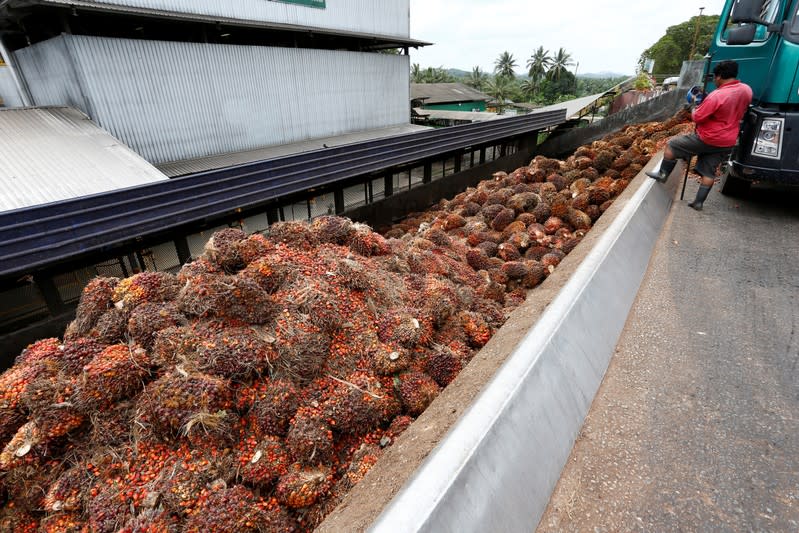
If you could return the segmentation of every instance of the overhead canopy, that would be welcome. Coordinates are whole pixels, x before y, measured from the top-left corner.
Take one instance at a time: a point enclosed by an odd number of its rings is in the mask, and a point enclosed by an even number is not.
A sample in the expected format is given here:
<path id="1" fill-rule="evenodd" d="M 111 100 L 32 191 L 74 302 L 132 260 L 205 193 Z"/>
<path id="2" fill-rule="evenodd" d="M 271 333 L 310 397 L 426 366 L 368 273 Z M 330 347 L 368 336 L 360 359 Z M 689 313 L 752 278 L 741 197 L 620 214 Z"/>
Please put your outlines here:
<path id="1" fill-rule="evenodd" d="M 491 97 L 479 91 L 464 84 L 458 83 L 411 83 L 411 100 L 424 100 L 424 105 L 437 104 L 471 101 L 490 101 Z"/>
<path id="2" fill-rule="evenodd" d="M 96 125 L 85 115 L 76 109 L 63 107 L 0 109 L 0 212 L 74 198 L 145 184 L 169 180 L 166 176 L 109 133 Z"/>

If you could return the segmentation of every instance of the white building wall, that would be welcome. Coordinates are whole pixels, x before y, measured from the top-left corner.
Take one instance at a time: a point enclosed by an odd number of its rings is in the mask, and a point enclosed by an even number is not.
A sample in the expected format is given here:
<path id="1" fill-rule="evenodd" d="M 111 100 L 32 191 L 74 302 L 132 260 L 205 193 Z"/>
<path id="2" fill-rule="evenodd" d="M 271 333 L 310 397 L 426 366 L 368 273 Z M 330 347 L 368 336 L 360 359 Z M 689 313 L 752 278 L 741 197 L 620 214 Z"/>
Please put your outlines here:
<path id="1" fill-rule="evenodd" d="M 323 9 L 272 0 L 60 0 L 50 0 L 51 3 L 59 3 L 71 6 L 75 5 L 100 7 L 107 10 L 132 8 L 164 13 L 197 15 L 244 21 L 266 22 L 314 27 L 362 33 L 409 37 L 409 0 L 326 0 Z"/>
<path id="2" fill-rule="evenodd" d="M 93 120 L 154 164 L 245 150 L 315 138 L 403 124 L 409 122 L 409 56 L 322 50 L 132 40 L 64 35 L 16 52 L 16 57 L 30 87 L 36 105 L 74 105 L 88 114 Z"/>

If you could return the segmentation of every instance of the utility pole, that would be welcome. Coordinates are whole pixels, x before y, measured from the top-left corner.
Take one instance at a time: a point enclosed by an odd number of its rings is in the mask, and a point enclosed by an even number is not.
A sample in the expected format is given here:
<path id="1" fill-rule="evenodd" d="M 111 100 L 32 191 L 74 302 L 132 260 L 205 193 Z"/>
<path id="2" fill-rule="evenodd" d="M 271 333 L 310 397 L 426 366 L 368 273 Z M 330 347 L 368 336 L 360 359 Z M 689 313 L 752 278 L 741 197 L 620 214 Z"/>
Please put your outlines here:
<path id="1" fill-rule="evenodd" d="M 702 13 L 705 7 L 699 7 L 699 15 L 696 20 L 695 31 L 690 51 L 688 58 L 689 62 L 693 58 L 696 48 Z"/>

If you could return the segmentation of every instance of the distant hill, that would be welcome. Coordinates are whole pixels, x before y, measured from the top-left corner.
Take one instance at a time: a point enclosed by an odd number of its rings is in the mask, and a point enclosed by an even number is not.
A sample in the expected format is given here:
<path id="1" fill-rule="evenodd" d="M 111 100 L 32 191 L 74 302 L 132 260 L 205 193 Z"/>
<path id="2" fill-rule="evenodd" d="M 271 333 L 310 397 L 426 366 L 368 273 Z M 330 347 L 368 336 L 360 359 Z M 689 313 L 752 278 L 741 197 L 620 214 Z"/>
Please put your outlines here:
<path id="1" fill-rule="evenodd" d="M 623 77 L 631 77 L 634 75 L 630 74 L 619 73 L 613 72 L 604 71 L 596 73 L 582 73 L 578 74 L 578 78 L 601 79 L 605 79 Z"/>

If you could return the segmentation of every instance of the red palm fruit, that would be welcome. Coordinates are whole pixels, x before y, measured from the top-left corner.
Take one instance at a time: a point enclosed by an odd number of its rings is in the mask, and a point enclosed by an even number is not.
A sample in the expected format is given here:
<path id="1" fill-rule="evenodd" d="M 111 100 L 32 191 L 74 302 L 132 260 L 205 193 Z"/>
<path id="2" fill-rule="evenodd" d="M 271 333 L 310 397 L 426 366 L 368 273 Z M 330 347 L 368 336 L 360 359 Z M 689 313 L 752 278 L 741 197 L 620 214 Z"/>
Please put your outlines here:
<path id="1" fill-rule="evenodd" d="M 521 223 L 525 225 L 525 229 L 530 225 L 535 223 L 536 219 L 535 215 L 531 212 L 521 213 L 521 214 L 517 216 L 516 221 Z"/>
<path id="2" fill-rule="evenodd" d="M 582 178 L 587 179 L 592 182 L 599 177 L 599 172 L 594 168 L 590 167 L 580 171 L 579 177 Z"/>
<path id="3" fill-rule="evenodd" d="M 26 510 L 17 505 L 13 502 L 9 502 L 0 508 L 0 531 L 18 533 L 39 533 L 40 521 Z"/>
<path id="4" fill-rule="evenodd" d="M 579 178 L 572 182 L 570 186 L 570 190 L 573 196 L 581 194 L 587 191 L 592 183 L 590 179 L 584 178 Z"/>
<path id="5" fill-rule="evenodd" d="M 428 375 L 421 372 L 412 371 L 402 373 L 394 378 L 395 387 L 399 395 L 406 413 L 412 416 L 417 416 L 421 414 L 438 395 L 440 391 L 438 384 Z"/>
<path id="6" fill-rule="evenodd" d="M 447 247 L 451 245 L 451 239 L 443 229 L 439 228 L 431 228 L 424 232 L 423 237 L 430 241 L 437 246 Z"/>
<path id="7" fill-rule="evenodd" d="M 490 223 L 497 215 L 505 209 L 504 205 L 497 203 L 492 204 L 486 204 L 482 207 L 481 212 L 482 217 L 485 219 L 486 223 Z"/>
<path id="8" fill-rule="evenodd" d="M 0 471 L 8 471 L 23 464 L 38 463 L 41 456 L 40 452 L 42 447 L 45 443 L 43 436 L 34 421 L 29 421 L 19 428 L 11 440 L 5 446 L 0 454 Z"/>
<path id="9" fill-rule="evenodd" d="M 487 241 L 481 243 L 476 246 L 476 248 L 484 252 L 487 257 L 495 257 L 499 249 L 499 245 L 496 243 Z"/>
<path id="10" fill-rule="evenodd" d="M 573 237 L 565 239 L 560 248 L 564 253 L 568 254 L 581 242 L 582 238 Z"/>
<path id="11" fill-rule="evenodd" d="M 148 478 L 152 478 L 148 490 L 161 496 L 160 502 L 164 509 L 178 516 L 192 515 L 200 510 L 208 493 L 216 487 L 223 487 L 232 482 L 236 471 L 235 458 L 231 450 L 208 447 L 192 448 L 182 446 L 176 449 L 163 448 L 159 446 L 152 449 L 145 457 L 145 461 L 161 463 L 154 468 L 150 468 Z M 149 459 L 147 455 L 154 455 L 157 460 Z"/>
<path id="12" fill-rule="evenodd" d="M 566 219 L 567 223 L 574 229 L 582 229 L 586 230 L 591 228 L 592 224 L 591 218 L 584 212 L 580 210 L 571 208 L 567 214 Z"/>
<path id="13" fill-rule="evenodd" d="M 521 261 L 508 261 L 502 265 L 502 270 L 511 280 L 516 279 L 521 279 L 525 277 L 528 273 L 528 269 L 525 263 Z"/>
<path id="14" fill-rule="evenodd" d="M 563 226 L 563 221 L 559 217 L 553 216 L 544 222 L 544 228 L 547 235 L 551 235 L 555 233 L 559 229 Z"/>
<path id="15" fill-rule="evenodd" d="M 511 209 L 518 215 L 528 212 L 534 209 L 541 200 L 540 196 L 533 192 L 521 192 L 516 194 L 509 199 L 506 206 Z"/>
<path id="16" fill-rule="evenodd" d="M 57 338 L 49 338 L 34 342 L 26 347 L 17 357 L 15 361 L 15 365 L 31 365 L 42 362 L 48 361 L 59 361 L 62 355 L 61 344 Z"/>
<path id="17" fill-rule="evenodd" d="M 127 324 L 129 316 L 129 310 L 121 309 L 114 307 L 106 311 L 99 319 L 88 335 L 96 339 L 100 342 L 106 344 L 113 344 L 123 342 L 127 331 Z"/>
<path id="18" fill-rule="evenodd" d="M 614 181 L 610 188 L 610 193 L 614 196 L 621 194 L 625 190 L 629 183 L 629 180 L 623 179 L 619 179 Z"/>
<path id="19" fill-rule="evenodd" d="M 552 273 L 561 261 L 561 257 L 557 254 L 550 252 L 542 257 L 541 262 L 544 268 L 546 273 Z"/>
<path id="20" fill-rule="evenodd" d="M 481 314 L 473 312 L 462 312 L 460 315 L 467 338 L 468 344 L 473 347 L 479 348 L 485 345 L 493 334 L 492 328 L 486 321 Z"/>
<path id="21" fill-rule="evenodd" d="M 557 191 L 563 190 L 567 185 L 566 179 L 562 175 L 558 173 L 554 173 L 547 176 L 547 182 L 552 183 Z"/>
<path id="22" fill-rule="evenodd" d="M 286 447 L 294 461 L 306 464 L 316 464 L 330 460 L 333 456 L 333 436 L 331 428 L 320 408 L 310 407 L 300 407 L 291 420 L 286 440 Z"/>
<path id="23" fill-rule="evenodd" d="M 492 192 L 488 196 L 485 203 L 487 205 L 493 205 L 495 204 L 505 206 L 514 193 L 512 189 L 503 187 Z"/>
<path id="24" fill-rule="evenodd" d="M 596 156 L 593 161 L 593 165 L 596 170 L 601 173 L 605 171 L 610 168 L 614 161 L 615 157 L 614 153 L 608 150 L 599 150 Z"/>
<path id="25" fill-rule="evenodd" d="M 316 377 L 321 369 L 327 356 L 330 344 L 330 337 L 326 334 L 306 316 L 286 310 L 279 315 L 276 325 L 274 337 L 279 359 L 275 366 L 275 376 L 284 376 L 301 385 L 307 383 Z"/>
<path id="26" fill-rule="evenodd" d="M 330 243 L 340 245 L 345 245 L 354 230 L 352 221 L 344 217 L 330 216 L 325 215 L 313 219 L 310 224 L 310 229 L 315 235 L 319 243 Z"/>
<path id="27" fill-rule="evenodd" d="M 512 234 L 519 232 L 526 232 L 526 226 L 521 222 L 514 220 L 502 231 L 502 237 L 503 241 L 507 241 Z"/>
<path id="28" fill-rule="evenodd" d="M 296 412 L 299 402 L 297 390 L 292 383 L 286 380 L 272 379 L 264 379 L 258 381 L 251 387 L 243 390 L 239 399 L 239 408 L 249 408 L 249 415 L 257 430 L 262 434 L 285 436 L 291 418 Z"/>
<path id="29" fill-rule="evenodd" d="M 518 248 L 512 244 L 506 242 L 499 245 L 497 256 L 504 261 L 514 261 L 518 260 L 522 256 Z"/>
<path id="30" fill-rule="evenodd" d="M 184 525 L 183 531 L 187 533 L 228 532 L 250 532 L 267 531 L 269 519 L 263 509 L 258 505 L 259 501 L 251 491 L 242 485 L 237 485 L 229 488 L 221 488 L 210 493 L 194 513 L 189 516 Z"/>
<path id="31" fill-rule="evenodd" d="M 112 297 L 116 286 L 119 281 L 119 278 L 98 277 L 93 279 L 83 288 L 76 312 L 76 318 L 69 325 L 65 334 L 65 338 L 73 338 L 86 335 L 94 326 L 96 322 L 105 311 L 113 305 Z"/>
<path id="32" fill-rule="evenodd" d="M 92 497 L 87 501 L 86 511 L 88 530 L 93 533 L 115 533 L 121 525 L 125 523 L 130 517 L 130 505 L 122 495 L 126 487 L 118 480 L 106 482 L 98 482 L 91 490 Z"/>
<path id="33" fill-rule="evenodd" d="M 79 404 L 84 408 L 102 408 L 107 407 L 121 399 L 131 396 L 139 391 L 143 387 L 143 382 L 149 375 L 150 361 L 145 350 L 136 345 L 117 344 L 107 347 L 84 366 L 83 371 L 76 395 Z"/>
<path id="34" fill-rule="evenodd" d="M 246 233 L 240 229 L 231 227 L 215 232 L 207 242 L 204 248 L 202 257 L 224 270 L 228 272 L 233 272 L 243 267 L 244 263 L 238 251 L 238 244 L 247 238 Z"/>
<path id="35" fill-rule="evenodd" d="M 156 303 L 145 303 L 138 306 L 131 312 L 128 322 L 128 332 L 133 340 L 146 349 L 151 349 L 155 334 L 159 331 L 168 327 L 186 324 L 186 318 L 179 310 L 176 303 L 172 302 L 164 303 L 158 302 Z"/>
<path id="36" fill-rule="evenodd" d="M 463 367 L 461 360 L 449 347 L 441 345 L 432 349 L 423 356 L 423 366 L 424 372 L 434 379 L 439 386 L 446 387 L 459 373 Z"/>
<path id="37" fill-rule="evenodd" d="M 508 208 L 504 208 L 492 219 L 490 224 L 493 230 L 501 232 L 509 225 L 515 220 L 516 214 L 514 210 Z"/>
<path id="38" fill-rule="evenodd" d="M 450 213 L 445 217 L 443 229 L 446 231 L 450 231 L 455 229 L 460 228 L 466 225 L 466 221 L 464 217 L 458 214 Z"/>
<path id="39" fill-rule="evenodd" d="M 88 337 L 82 337 L 72 340 L 68 340 L 64 342 L 60 360 L 63 371 L 71 376 L 80 373 L 85 365 L 106 348 L 105 344 L 96 339 Z"/>
<path id="40" fill-rule="evenodd" d="M 279 480 L 276 490 L 276 496 L 279 502 L 292 509 L 300 509 L 312 505 L 328 492 L 332 484 L 332 474 L 329 468 L 323 467 L 306 467 L 296 463 L 291 467 L 289 472 Z"/>
<path id="41" fill-rule="evenodd" d="M 364 257 L 369 257 L 387 255 L 391 254 L 391 247 L 383 236 L 373 231 L 367 226 L 360 224 L 356 226 L 357 231 L 354 232 L 349 241 L 349 246 L 352 251 Z"/>
<path id="42" fill-rule="evenodd" d="M 221 268 L 207 259 L 200 257 L 184 264 L 178 272 L 176 276 L 181 285 L 185 284 L 190 279 L 197 276 L 211 274 L 220 274 L 223 272 Z"/>
<path id="43" fill-rule="evenodd" d="M 524 257 L 527 260 L 531 260 L 538 261 L 551 250 L 548 246 L 533 246 L 526 251 Z"/>
<path id="44" fill-rule="evenodd" d="M 350 434 L 372 430 L 382 423 L 388 421 L 399 413 L 401 408 L 391 389 L 386 389 L 378 378 L 366 372 L 359 371 L 349 375 L 343 380 L 338 380 L 332 392 L 321 406 L 322 414 L 330 423 L 332 428 L 338 431 Z"/>
<path id="45" fill-rule="evenodd" d="M 87 523 L 80 513 L 74 512 L 67 512 L 50 515 L 42 519 L 38 533 L 80 533 L 85 530 Z"/>
<path id="46" fill-rule="evenodd" d="M 391 308 L 379 316 L 376 323 L 378 336 L 381 342 L 388 343 L 395 343 L 407 347 L 413 347 L 419 340 L 421 333 L 421 324 L 419 319 L 415 317 L 411 310 L 400 308 Z"/>
<path id="47" fill-rule="evenodd" d="M 196 359 L 192 360 L 200 371 L 216 376 L 234 379 L 242 379 L 265 373 L 277 358 L 273 340 L 253 327 L 227 327 L 200 338 L 196 346 Z"/>
<path id="48" fill-rule="evenodd" d="M 112 448 L 123 444 L 130 439 L 131 427 L 134 427 L 135 405 L 132 400 L 126 400 L 115 404 L 109 409 L 93 413 L 90 418 L 91 422 L 91 427 L 89 439 L 95 449 L 106 447 Z"/>
<path id="49" fill-rule="evenodd" d="M 194 372 L 189 373 L 178 368 L 149 384 L 137 400 L 138 423 L 149 424 L 156 433 L 166 438 L 178 435 L 180 432 L 188 433 L 195 429 L 202 429 L 202 424 L 206 422 L 205 416 L 223 414 L 232 407 L 232 388 L 228 380 Z M 209 424 L 214 424 L 219 420 L 208 420 Z"/>
<path id="50" fill-rule="evenodd" d="M 546 276 L 545 267 L 537 260 L 527 260 L 528 274 L 522 279 L 522 283 L 525 288 L 530 289 L 535 287 L 541 283 Z"/>
<path id="51" fill-rule="evenodd" d="M 610 168 L 619 172 L 623 171 L 625 169 L 630 165 L 632 161 L 629 155 L 625 153 L 616 158 Z"/>
<path id="52" fill-rule="evenodd" d="M 355 290 L 365 290 L 371 287 L 372 281 L 366 266 L 351 258 L 342 258 L 337 262 L 336 274 L 345 286 Z"/>
<path id="53" fill-rule="evenodd" d="M 121 529 L 115 533 L 178 533 L 180 526 L 178 519 L 166 510 L 149 509 L 145 509 L 135 516 L 130 518 Z"/>
<path id="54" fill-rule="evenodd" d="M 598 205 L 592 204 L 587 207 L 585 212 L 594 223 L 601 215 L 601 211 Z"/>
<path id="55" fill-rule="evenodd" d="M 518 249 L 520 252 L 527 249 L 531 245 L 531 240 L 528 233 L 524 229 L 514 233 L 507 238 L 506 243 L 511 245 Z"/>
<path id="56" fill-rule="evenodd" d="M 278 478 L 286 474 L 291 463 L 287 452 L 282 442 L 278 437 L 269 435 L 259 438 L 254 433 L 250 433 L 241 441 L 238 459 L 238 467 L 241 478 L 244 482 L 256 485 L 269 485 Z"/>
<path id="57" fill-rule="evenodd" d="M 601 187 L 592 186 L 588 188 L 589 202 L 590 204 L 599 205 L 606 201 L 610 198 L 610 194 L 608 190 Z"/>
<path id="58" fill-rule="evenodd" d="M 590 203 L 589 196 L 587 192 L 583 192 L 574 197 L 571 202 L 571 207 L 583 211 Z"/>
<path id="59" fill-rule="evenodd" d="M 489 269 L 492 266 L 489 258 L 483 250 L 479 248 L 473 248 L 466 253 L 466 262 L 476 271 Z M 494 245 L 496 248 L 498 251 L 498 246 Z"/>
<path id="60" fill-rule="evenodd" d="M 48 488 L 44 500 L 43 510 L 51 512 L 78 511 L 82 509 L 85 500 L 89 495 L 89 489 L 91 486 L 92 476 L 85 464 L 79 464 L 64 471 Z"/>
<path id="61" fill-rule="evenodd" d="M 380 376 L 389 376 L 407 369 L 411 363 L 411 357 L 407 349 L 396 345 L 385 344 L 381 342 L 369 350 L 368 356 L 369 364 L 376 374 Z"/>
<path id="62" fill-rule="evenodd" d="M 181 284 L 174 275 L 164 272 L 147 272 L 140 273 L 122 280 L 114 287 L 113 300 L 117 306 L 128 309 L 132 309 L 143 303 L 163 302 L 173 300 L 180 290 Z"/>
<path id="63" fill-rule="evenodd" d="M 274 223 L 270 225 L 267 233 L 268 238 L 276 243 L 281 243 L 295 250 L 308 250 L 318 245 L 317 235 L 306 221 L 286 221 Z"/>
<path id="64" fill-rule="evenodd" d="M 275 244 L 261 234 L 256 233 L 248 236 L 236 243 L 236 251 L 244 266 L 248 265 L 254 261 L 269 254 L 275 250 Z"/>
<path id="65" fill-rule="evenodd" d="M 449 281 L 431 276 L 427 276 L 422 296 L 426 303 L 422 313 L 430 316 L 435 324 L 440 325 L 459 307 L 461 303 L 454 285 Z"/>
<path id="66" fill-rule="evenodd" d="M 566 215 L 570 206 L 570 201 L 561 195 L 557 195 L 552 198 L 550 202 L 550 207 L 551 217 L 557 217 L 561 218 Z"/>

